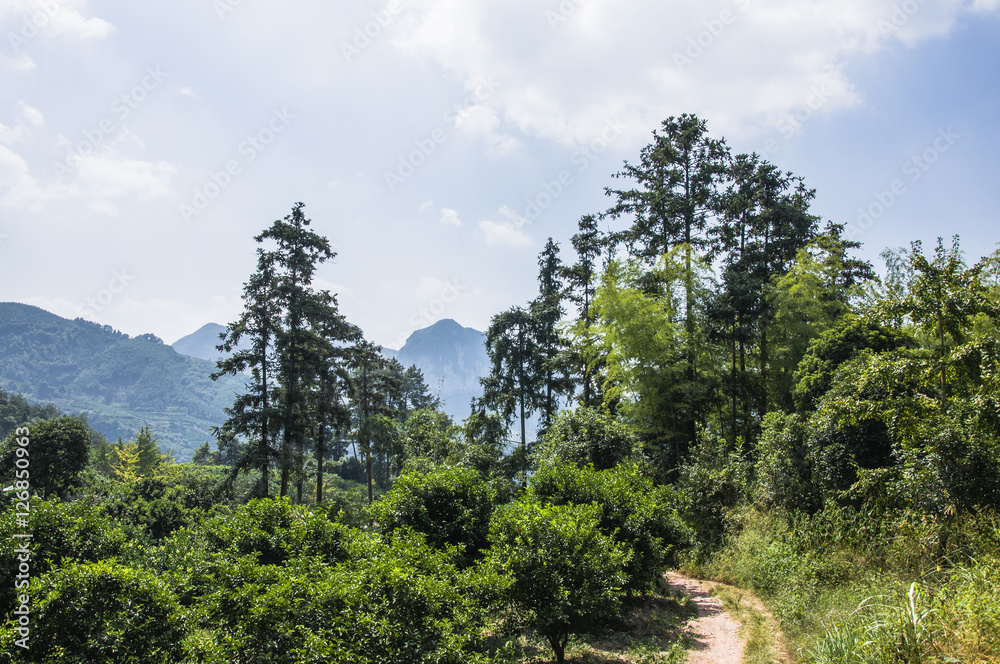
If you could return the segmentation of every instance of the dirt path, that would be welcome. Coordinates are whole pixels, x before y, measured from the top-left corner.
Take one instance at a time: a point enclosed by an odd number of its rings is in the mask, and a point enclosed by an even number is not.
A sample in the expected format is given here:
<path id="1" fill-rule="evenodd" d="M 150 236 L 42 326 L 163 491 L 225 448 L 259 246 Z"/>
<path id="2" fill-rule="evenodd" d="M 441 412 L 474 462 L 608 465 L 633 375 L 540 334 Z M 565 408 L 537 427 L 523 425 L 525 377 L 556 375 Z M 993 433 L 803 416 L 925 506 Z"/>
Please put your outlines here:
<path id="1" fill-rule="evenodd" d="M 675 572 L 667 572 L 666 578 L 670 586 L 690 597 L 697 608 L 698 617 L 688 622 L 688 628 L 694 639 L 694 645 L 688 660 L 688 664 L 741 664 L 745 643 L 739 634 L 739 624 L 724 610 L 720 601 L 710 595 L 707 587 L 699 581 L 685 577 Z"/>

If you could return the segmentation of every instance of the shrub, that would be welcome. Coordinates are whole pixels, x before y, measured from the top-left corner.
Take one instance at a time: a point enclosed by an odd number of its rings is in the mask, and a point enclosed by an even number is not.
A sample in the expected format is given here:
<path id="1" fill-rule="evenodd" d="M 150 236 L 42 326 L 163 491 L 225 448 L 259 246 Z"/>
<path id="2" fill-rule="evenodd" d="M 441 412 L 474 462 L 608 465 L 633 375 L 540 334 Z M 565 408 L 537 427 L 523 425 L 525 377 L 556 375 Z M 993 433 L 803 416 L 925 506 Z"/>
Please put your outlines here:
<path id="1" fill-rule="evenodd" d="M 563 411 L 558 414 L 540 440 L 534 454 L 533 461 L 536 467 L 552 463 L 565 462 L 581 466 L 591 464 L 598 470 L 609 469 L 626 462 L 639 460 L 641 445 L 636 433 L 626 425 L 600 410 L 581 406 L 574 410 Z"/>
<path id="2" fill-rule="evenodd" d="M 71 488 L 77 484 L 80 473 L 87 467 L 90 447 L 90 431 L 80 419 L 72 417 L 62 417 L 43 421 L 26 428 L 17 429 L 0 444 L 0 472 L 4 481 L 14 476 L 15 458 L 27 458 L 32 490 L 46 497 L 52 494 L 63 495 Z M 25 440 L 29 441 L 23 445 L 18 444 Z"/>
<path id="3" fill-rule="evenodd" d="M 100 507 L 82 501 L 67 503 L 35 499 L 30 502 L 29 521 L 31 539 L 27 539 L 31 557 L 32 576 L 40 575 L 70 561 L 93 562 L 121 555 L 126 547 L 127 537 L 113 521 L 108 518 Z M 15 556 L 5 554 L 0 557 L 0 613 L 7 616 L 13 607 L 14 592 L 13 585 L 17 569 Z M 24 541 L 15 539 L 14 535 L 26 532 L 17 524 L 16 505 L 11 505 L 0 517 L 0 540 L 8 553 Z"/>
<path id="4" fill-rule="evenodd" d="M 133 664 L 159 663 L 170 664 L 180 660 L 181 652 L 180 643 L 183 633 L 175 597 L 152 573 L 119 566 L 109 560 L 90 563 L 70 563 L 33 580 L 30 590 L 34 606 L 28 651 L 12 646 L 15 632 L 10 622 L 0 634 L 3 650 L 14 653 L 13 662 L 61 663 L 98 662 Z"/>
<path id="5" fill-rule="evenodd" d="M 314 558 L 298 557 L 283 567 L 256 564 L 248 557 L 217 571 L 216 586 L 193 608 L 194 628 L 185 643 L 189 659 L 216 664 L 297 664 L 301 662 L 328 662 L 396 664 L 440 663 L 447 664 L 490 662 L 492 649 L 485 636 L 488 603 L 476 599 L 497 594 L 498 578 L 472 569 L 462 573 L 453 563 L 451 553 L 430 548 L 421 535 L 402 529 L 389 538 L 354 530 L 346 540 L 350 558 L 332 566 Z"/>
<path id="6" fill-rule="evenodd" d="M 331 521 L 323 508 L 310 509 L 303 506 L 294 506 L 286 499 L 254 499 L 231 514 L 211 518 L 198 527 L 212 550 L 237 555 L 254 555 L 260 565 L 281 565 L 294 556 L 316 556 L 328 562 L 343 560 L 346 555 L 342 543 L 343 527 Z"/>
<path id="7" fill-rule="evenodd" d="M 627 580 L 625 569 L 630 557 L 627 548 L 602 533 L 599 527 L 601 508 L 596 505 L 543 505 L 525 499 L 501 507 L 494 516 L 490 532 L 491 547 L 487 563 L 499 573 L 509 575 L 514 580 L 508 591 L 509 600 L 526 618 L 531 626 L 548 640 L 559 662 L 563 662 L 566 645 L 571 634 L 586 632 L 618 615 L 620 590 Z"/>
<path id="8" fill-rule="evenodd" d="M 466 560 L 477 558 L 480 550 L 487 547 L 490 516 L 497 502 L 497 491 L 475 469 L 465 468 L 433 467 L 427 472 L 410 472 L 399 477 L 390 491 L 371 507 L 371 511 L 385 532 L 407 527 L 426 535 L 428 543 L 436 547 L 461 546 L 465 548 Z"/>
<path id="9" fill-rule="evenodd" d="M 582 468 L 567 464 L 544 465 L 532 476 L 527 496 L 537 502 L 558 505 L 580 505 L 595 504 L 601 507 L 599 526 L 602 532 L 624 546 L 629 553 L 625 588 L 629 593 L 643 592 L 660 577 L 667 567 L 676 562 L 676 554 L 691 544 L 691 533 L 678 514 L 679 495 L 667 487 L 657 486 L 634 465 L 599 471 L 590 466 Z"/>

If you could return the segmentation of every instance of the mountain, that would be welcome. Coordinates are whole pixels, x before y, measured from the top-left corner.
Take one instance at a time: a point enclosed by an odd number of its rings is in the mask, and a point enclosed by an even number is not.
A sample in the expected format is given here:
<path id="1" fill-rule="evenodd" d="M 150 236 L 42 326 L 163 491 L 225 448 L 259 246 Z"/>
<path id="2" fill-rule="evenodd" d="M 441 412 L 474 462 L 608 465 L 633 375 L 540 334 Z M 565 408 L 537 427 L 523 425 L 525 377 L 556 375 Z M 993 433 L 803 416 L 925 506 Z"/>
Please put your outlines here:
<path id="1" fill-rule="evenodd" d="M 413 332 L 395 356 L 405 366 L 416 365 L 422 372 L 432 394 L 438 394 L 444 403 L 443 409 L 458 422 L 469 416 L 471 399 L 481 394 L 480 378 L 488 375 L 490 367 L 485 345 L 485 334 L 472 328 L 467 328 L 450 319 L 444 319 L 427 328 Z"/>
<path id="2" fill-rule="evenodd" d="M 67 320 L 36 307 L 15 303 L 0 303 L 0 388 L 23 395 L 31 401 L 50 402 L 66 413 L 85 413 L 91 425 L 111 440 L 131 437 L 144 425 L 149 425 L 164 451 L 172 451 L 178 461 L 188 460 L 195 449 L 211 437 L 211 427 L 221 425 L 225 418 L 224 409 L 232 405 L 236 393 L 243 388 L 244 381 L 228 376 L 213 382 L 209 376 L 215 369 L 214 362 L 182 355 L 150 333 L 133 338 L 111 328 L 81 319 Z"/>
<path id="3" fill-rule="evenodd" d="M 226 356 L 221 352 L 215 348 L 220 342 L 219 335 L 227 330 L 225 326 L 213 322 L 205 325 L 195 332 L 180 339 L 172 344 L 172 348 L 180 354 L 209 361 L 213 363 Z"/>

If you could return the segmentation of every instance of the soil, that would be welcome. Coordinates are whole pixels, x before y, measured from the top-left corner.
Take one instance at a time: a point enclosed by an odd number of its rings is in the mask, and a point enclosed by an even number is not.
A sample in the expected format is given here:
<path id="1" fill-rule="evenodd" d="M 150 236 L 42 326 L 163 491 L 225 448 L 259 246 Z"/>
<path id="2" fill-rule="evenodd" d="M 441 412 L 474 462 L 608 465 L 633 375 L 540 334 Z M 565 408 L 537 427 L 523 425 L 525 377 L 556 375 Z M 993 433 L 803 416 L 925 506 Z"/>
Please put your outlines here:
<path id="1" fill-rule="evenodd" d="M 688 631 L 693 641 L 693 647 L 687 660 L 689 664 L 741 664 L 743 655 L 744 642 L 739 633 L 739 624 L 724 610 L 720 601 L 711 595 L 709 587 L 697 580 L 689 578 L 675 572 L 668 572 L 665 577 L 672 588 L 690 597 L 697 610 L 697 617 L 688 622 Z"/>

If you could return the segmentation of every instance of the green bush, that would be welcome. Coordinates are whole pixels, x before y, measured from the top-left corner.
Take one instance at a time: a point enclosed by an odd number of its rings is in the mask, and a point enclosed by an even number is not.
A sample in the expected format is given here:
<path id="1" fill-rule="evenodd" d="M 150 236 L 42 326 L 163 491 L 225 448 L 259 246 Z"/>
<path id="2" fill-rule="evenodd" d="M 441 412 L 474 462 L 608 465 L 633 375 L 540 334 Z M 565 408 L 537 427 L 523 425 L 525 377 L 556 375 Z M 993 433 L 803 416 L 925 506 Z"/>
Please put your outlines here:
<path id="1" fill-rule="evenodd" d="M 62 496 L 79 483 L 79 476 L 88 465 L 90 446 L 90 430 L 80 419 L 73 417 L 62 417 L 33 424 L 29 427 L 17 429 L 0 444 L 0 478 L 6 484 L 17 475 L 17 479 L 29 479 L 32 492 L 47 497 L 53 494 Z M 20 458 L 26 467 L 16 471 L 21 466 L 14 464 Z M 21 475 L 26 469 L 31 476 Z"/>
<path id="2" fill-rule="evenodd" d="M 390 491 L 371 507 L 371 512 L 385 533 L 400 528 L 410 528 L 427 536 L 428 542 L 434 547 L 462 546 L 465 550 L 465 560 L 470 561 L 479 557 L 479 552 L 488 546 L 489 519 L 498 499 L 498 491 L 473 468 L 430 467 L 426 472 L 410 472 L 399 477 Z"/>
<path id="3" fill-rule="evenodd" d="M 70 561 L 94 562 L 122 555 L 127 547 L 128 536 L 99 507 L 82 501 L 67 503 L 56 500 L 35 499 L 30 501 L 27 531 L 19 525 L 15 505 L 11 505 L 0 517 L 0 540 L 6 553 L 26 542 L 31 554 L 31 576 L 41 575 Z M 17 561 L 14 555 L 0 555 L 0 614 L 7 615 L 13 610 L 14 588 Z M 16 534 L 30 533 L 31 537 L 26 540 L 15 538 Z"/>
<path id="4" fill-rule="evenodd" d="M 692 534 L 677 512 L 681 497 L 668 487 L 657 486 L 635 465 L 621 466 L 599 472 L 591 466 L 581 468 L 570 464 L 544 465 L 532 476 L 527 493 L 529 500 L 556 505 L 582 505 L 595 504 L 601 507 L 599 526 L 602 532 L 624 546 L 629 553 L 625 588 L 629 593 L 644 592 L 677 560 L 677 553 L 691 544 Z"/>
<path id="5" fill-rule="evenodd" d="M 391 538 L 355 531 L 344 541 L 350 557 L 334 566 L 316 558 L 298 557 L 282 567 L 256 564 L 248 556 L 217 570 L 214 587 L 191 608 L 192 628 L 184 644 L 190 660 L 216 664 L 292 664 L 327 661 L 390 664 L 493 662 L 500 654 L 488 638 L 487 619 L 504 580 L 474 568 L 463 572 L 454 565 L 451 553 L 430 548 L 421 535 L 400 529 Z"/>
<path id="6" fill-rule="evenodd" d="M 620 613 L 620 592 L 627 580 L 625 569 L 630 557 L 629 550 L 600 531 L 601 508 L 596 505 L 544 505 L 528 500 L 520 500 L 500 508 L 495 514 L 491 526 L 488 565 L 501 574 L 509 575 L 513 580 L 508 592 L 510 602 L 535 630 L 548 640 L 559 662 L 563 662 L 569 635 L 587 632 L 600 627 Z"/>
<path id="7" fill-rule="evenodd" d="M 622 463 L 638 461 L 641 455 L 641 444 L 635 432 L 624 423 L 597 409 L 581 406 L 573 410 L 562 411 L 558 414 L 541 438 L 533 454 L 533 462 L 536 468 L 543 465 L 564 462 L 582 466 L 591 464 L 598 470 L 610 469 Z"/>
<path id="8" fill-rule="evenodd" d="M 0 643 L 4 652 L 14 653 L 12 662 L 59 663 L 171 664 L 180 660 L 183 632 L 176 599 L 163 582 L 149 572 L 120 566 L 111 561 L 70 563 L 34 579 L 30 587 L 33 604 L 28 650 L 12 646 L 17 634 L 11 621 L 0 631 Z"/>
<path id="9" fill-rule="evenodd" d="M 712 437 L 703 432 L 692 449 L 688 460 L 680 469 L 676 487 L 685 499 L 683 513 L 686 520 L 694 529 L 697 541 L 701 550 L 710 550 L 720 544 L 723 536 L 726 513 L 746 498 L 749 468 L 738 450 L 731 450 L 724 439 Z"/>
<path id="10" fill-rule="evenodd" d="M 260 565 L 279 565 L 296 556 L 315 556 L 330 562 L 342 561 L 346 555 L 342 543 L 344 528 L 330 520 L 325 509 L 291 505 L 287 498 L 275 499 L 254 499 L 232 513 L 208 519 L 198 526 L 210 549 L 235 555 L 254 555 Z"/>

